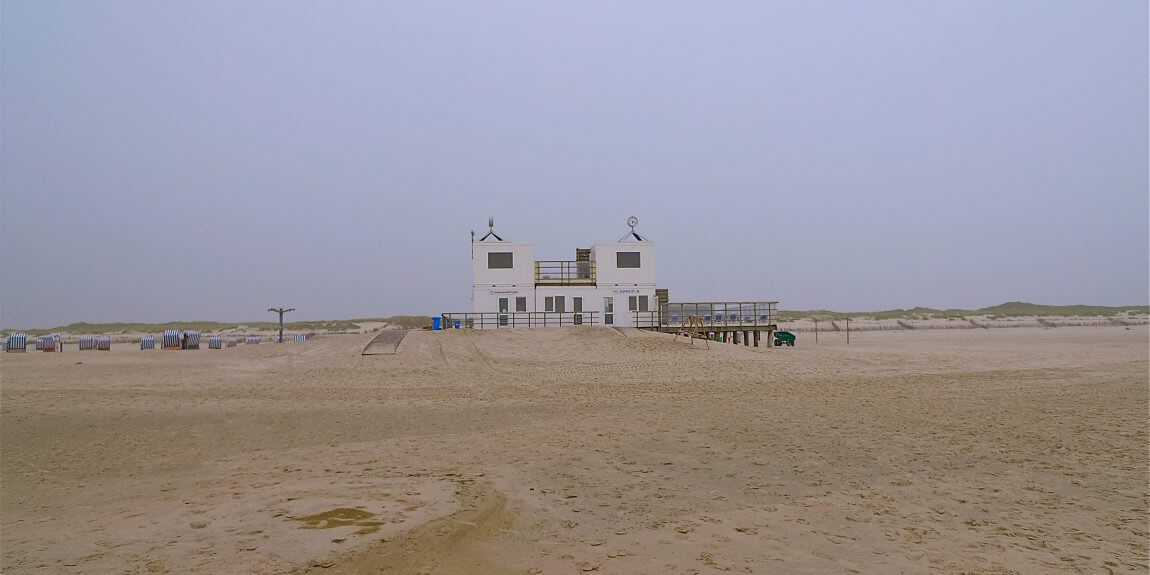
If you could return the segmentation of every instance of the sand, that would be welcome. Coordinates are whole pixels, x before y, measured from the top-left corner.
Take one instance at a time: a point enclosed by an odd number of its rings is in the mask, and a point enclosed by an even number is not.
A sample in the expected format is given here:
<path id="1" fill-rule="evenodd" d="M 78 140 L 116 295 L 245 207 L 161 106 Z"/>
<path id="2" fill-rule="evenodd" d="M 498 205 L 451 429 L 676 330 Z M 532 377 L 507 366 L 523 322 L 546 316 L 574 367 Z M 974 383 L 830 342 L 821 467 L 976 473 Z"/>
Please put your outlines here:
<path id="1" fill-rule="evenodd" d="M 178 352 L 143 352 L 123 344 L 110 351 L 0 355 L 0 558 L 4 573 L 837 573 L 1146 573 L 1147 561 L 1149 334 L 1145 326 L 862 332 L 845 345 L 841 334 L 821 334 L 818 347 L 803 333 L 796 348 L 769 349 L 713 344 L 709 351 L 661 336 L 592 328 L 410 333 L 394 355 L 359 355 L 372 334 L 322 337 L 306 343 Z"/>

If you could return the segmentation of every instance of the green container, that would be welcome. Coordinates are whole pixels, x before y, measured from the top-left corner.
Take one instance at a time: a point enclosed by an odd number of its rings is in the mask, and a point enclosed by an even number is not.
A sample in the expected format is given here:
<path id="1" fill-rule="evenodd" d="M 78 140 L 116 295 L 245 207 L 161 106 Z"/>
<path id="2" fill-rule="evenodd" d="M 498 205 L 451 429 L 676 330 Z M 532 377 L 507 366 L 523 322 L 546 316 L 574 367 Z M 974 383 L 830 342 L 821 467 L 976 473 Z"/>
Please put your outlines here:
<path id="1" fill-rule="evenodd" d="M 774 346 L 780 346 L 784 345 L 795 346 L 796 337 L 793 333 L 785 331 L 776 331 L 774 334 Z"/>

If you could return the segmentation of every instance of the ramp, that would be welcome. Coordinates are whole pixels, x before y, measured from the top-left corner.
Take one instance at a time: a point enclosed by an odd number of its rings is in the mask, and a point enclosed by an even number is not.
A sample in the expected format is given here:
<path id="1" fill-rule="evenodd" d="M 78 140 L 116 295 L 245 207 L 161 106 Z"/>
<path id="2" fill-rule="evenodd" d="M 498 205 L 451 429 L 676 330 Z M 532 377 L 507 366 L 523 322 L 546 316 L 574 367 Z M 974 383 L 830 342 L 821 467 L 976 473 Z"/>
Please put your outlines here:
<path id="1" fill-rule="evenodd" d="M 394 355 L 402 341 L 410 330 L 398 329 L 384 329 L 368 342 L 361 351 L 361 355 Z"/>

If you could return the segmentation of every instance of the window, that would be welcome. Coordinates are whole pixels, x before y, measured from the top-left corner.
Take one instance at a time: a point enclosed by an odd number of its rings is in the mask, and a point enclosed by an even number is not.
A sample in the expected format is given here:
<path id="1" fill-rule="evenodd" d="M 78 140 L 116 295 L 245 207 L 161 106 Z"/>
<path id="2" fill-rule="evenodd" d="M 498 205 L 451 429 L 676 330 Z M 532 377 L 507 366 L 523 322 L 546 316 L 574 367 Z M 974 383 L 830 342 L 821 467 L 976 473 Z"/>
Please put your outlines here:
<path id="1" fill-rule="evenodd" d="M 638 311 L 643 312 L 648 311 L 648 296 L 639 296 L 638 301 Z"/>
<path id="2" fill-rule="evenodd" d="M 637 311 L 637 296 L 628 296 L 628 311 Z"/>
<path id="3" fill-rule="evenodd" d="M 551 296 L 547 296 L 545 299 L 545 312 L 554 312 L 554 298 Z"/>
<path id="4" fill-rule="evenodd" d="M 504 298 L 498 298 L 498 309 L 500 313 L 506 313 L 508 310 L 508 298 L 502 297 Z"/>
<path id="5" fill-rule="evenodd" d="M 513 252 L 488 252 L 488 269 L 509 269 L 513 268 Z"/>
<path id="6" fill-rule="evenodd" d="M 527 312 L 527 301 L 526 297 L 517 297 L 516 300 L 515 312 Z"/>
<path id="7" fill-rule="evenodd" d="M 555 311 L 561 313 L 565 312 L 565 296 L 555 296 Z"/>
<path id="8" fill-rule="evenodd" d="M 617 268 L 640 268 L 640 252 L 617 252 Z"/>

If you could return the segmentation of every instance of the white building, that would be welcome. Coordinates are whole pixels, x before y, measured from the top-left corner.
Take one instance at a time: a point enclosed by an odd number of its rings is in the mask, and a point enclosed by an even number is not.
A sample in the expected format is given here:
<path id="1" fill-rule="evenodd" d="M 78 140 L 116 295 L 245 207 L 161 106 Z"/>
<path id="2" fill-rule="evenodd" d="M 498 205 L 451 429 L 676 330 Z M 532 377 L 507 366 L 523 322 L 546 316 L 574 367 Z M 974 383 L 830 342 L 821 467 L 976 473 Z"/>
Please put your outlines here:
<path id="1" fill-rule="evenodd" d="M 466 319 L 473 327 L 542 326 L 582 324 L 632 326 L 657 321 L 655 245 L 633 230 L 637 221 L 632 218 L 629 222 L 633 229 L 618 242 L 596 244 L 588 249 L 577 249 L 572 260 L 536 260 L 533 243 L 506 242 L 492 230 L 479 240 L 472 240 L 473 279 L 472 314 Z"/>

